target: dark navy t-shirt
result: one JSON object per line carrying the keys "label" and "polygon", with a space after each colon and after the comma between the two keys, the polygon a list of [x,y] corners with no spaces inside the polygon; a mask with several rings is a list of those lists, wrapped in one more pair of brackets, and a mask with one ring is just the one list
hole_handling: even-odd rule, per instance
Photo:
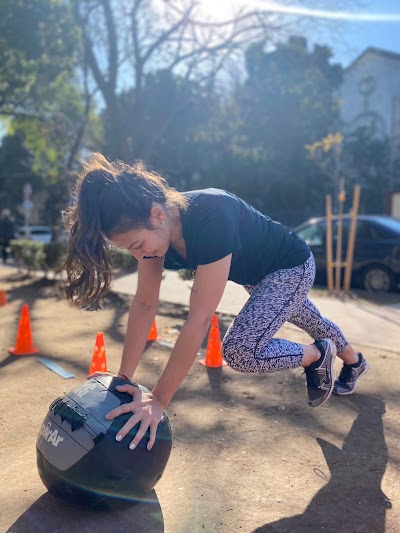
{"label": "dark navy t-shirt", "polygon": [[168,248],[164,264],[165,268],[175,270],[182,268],[195,270],[198,266],[215,262],[232,253],[232,258],[229,279],[241,285],[256,285],[268,274],[279,270],[297,266],[305,262],[310,257],[310,250],[304,241],[279,223],[262,214],[235,195],[222,190],[211,188],[181,193],[189,199],[189,208],[181,213],[182,232],[185,243],[187,259],[181,258],[172,247]]}

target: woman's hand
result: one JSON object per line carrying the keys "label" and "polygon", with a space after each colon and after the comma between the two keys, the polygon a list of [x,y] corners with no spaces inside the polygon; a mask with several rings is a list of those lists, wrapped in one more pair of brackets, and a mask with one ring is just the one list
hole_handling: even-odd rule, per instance
{"label": "woman's hand", "polygon": [[150,393],[143,393],[140,388],[127,384],[116,387],[119,392],[126,392],[132,395],[133,401],[122,405],[111,411],[105,415],[106,419],[110,420],[124,413],[132,412],[133,414],[120,430],[116,436],[116,441],[121,441],[132,428],[140,422],[140,426],[135,436],[129,444],[129,448],[133,450],[144,436],[150,426],[150,435],[147,447],[148,451],[153,447],[155,440],[157,428],[163,414],[163,408],[156,398]]}

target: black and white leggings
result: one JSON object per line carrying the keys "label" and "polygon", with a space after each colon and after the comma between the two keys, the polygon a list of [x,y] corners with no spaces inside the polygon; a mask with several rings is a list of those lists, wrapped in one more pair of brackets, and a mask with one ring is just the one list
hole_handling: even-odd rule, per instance
{"label": "black and white leggings", "polygon": [[348,343],[340,329],[334,323],[323,317],[307,296],[313,284],[315,275],[315,264],[314,259],[311,254],[309,259],[303,264],[293,268],[280,270],[268,275],[256,286],[244,286],[249,293],[250,297],[227,331],[223,341],[222,354],[229,366],[238,371],[244,372],[267,373],[300,366],[304,350],[300,344],[282,339],[272,337],[287,320],[307,332],[315,340],[329,338],[336,344],[338,354],[344,351]]}

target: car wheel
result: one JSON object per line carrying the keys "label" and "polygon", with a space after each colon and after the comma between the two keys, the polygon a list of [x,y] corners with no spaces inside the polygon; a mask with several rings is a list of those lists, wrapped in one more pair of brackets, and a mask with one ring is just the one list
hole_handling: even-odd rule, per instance
{"label": "car wheel", "polygon": [[382,266],[375,265],[368,268],[364,271],[363,278],[363,288],[370,292],[388,292],[394,288],[394,279],[393,275],[390,270]]}

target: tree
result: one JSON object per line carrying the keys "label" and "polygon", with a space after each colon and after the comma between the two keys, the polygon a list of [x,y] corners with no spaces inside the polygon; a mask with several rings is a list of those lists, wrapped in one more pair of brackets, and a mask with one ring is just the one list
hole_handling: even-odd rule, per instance
{"label": "tree", "polygon": [[391,147],[388,139],[376,137],[370,129],[366,127],[361,127],[347,136],[344,147],[345,161],[345,173],[348,186],[354,183],[358,183],[362,186],[361,198],[362,196],[361,211],[368,213],[375,213],[380,214],[384,212],[384,196],[386,192],[391,190],[391,181],[393,169],[391,167]]}
{"label": "tree", "polygon": [[[123,127],[125,111],[118,99],[118,93],[123,85],[125,90],[131,90],[134,104],[131,120],[140,125],[145,124],[144,105],[147,75],[159,70],[180,76],[187,81],[193,81],[209,88],[213,86],[220,71],[237,58],[237,54],[254,38],[265,38],[267,30],[278,29],[278,19],[265,12],[241,12],[231,20],[217,23],[197,19],[198,0],[171,0],[167,2],[152,0],[138,0],[114,2],[110,0],[74,0],[74,15],[83,35],[85,56],[95,84],[104,99],[106,119],[112,132],[113,144],[109,146],[109,155],[131,162],[140,139],[129,137]],[[139,149],[145,160],[148,152],[145,147]]]}
{"label": "tree", "polygon": [[[24,170],[25,178],[36,176],[34,194],[43,193],[40,207],[42,222],[54,223],[60,218],[61,210],[67,202],[72,177],[80,161],[80,153],[83,147],[92,148],[99,144],[101,135],[99,121],[93,114],[93,96],[87,84],[87,70],[79,55],[80,32],[75,23],[70,2],[65,0],[17,0],[12,2],[8,0],[0,4],[0,42],[5,52],[0,58],[0,115],[8,116],[8,135],[16,134],[15,144],[9,139],[2,148],[3,156],[7,159],[13,147],[23,145],[29,156],[23,160],[31,166]],[[20,163],[15,159],[13,168],[12,159],[7,166],[7,182],[11,189],[9,197],[16,200],[13,189],[18,190],[18,201],[20,201]],[[95,132],[98,138],[96,143],[91,141]],[[10,207],[17,208],[11,202]]]}
{"label": "tree", "polygon": [[229,169],[232,188],[241,192],[244,187],[251,190],[245,195],[256,206],[289,223],[294,224],[318,206],[320,210],[323,206],[322,198],[326,185],[314,165],[305,156],[304,145],[325,136],[338,119],[338,107],[334,93],[341,80],[341,66],[330,64],[331,51],[326,47],[316,45],[312,51],[308,51],[306,39],[300,38],[290,38],[288,42],[279,44],[274,51],[264,51],[264,43],[256,43],[249,47],[246,55],[248,76],[244,84],[238,87],[233,100],[228,104],[232,122],[237,125],[229,134],[230,151],[233,162]]}
{"label": "tree", "polygon": [[0,56],[0,115],[42,117],[41,106],[43,102],[52,98],[57,90],[61,78],[65,80],[69,75],[73,74],[76,64],[75,45],[78,35],[67,1],[63,0],[3,0],[0,4],[0,48],[3,52]]}
{"label": "tree", "polygon": [[[142,99],[142,112],[143,122],[132,120],[135,115],[136,103],[136,92],[132,89],[118,96],[118,103],[124,111],[121,127],[126,133],[128,139],[137,139],[132,148],[132,158],[141,159],[167,177],[171,185],[184,189],[195,187],[200,179],[198,172],[201,166],[201,159],[204,153],[203,145],[209,135],[211,119],[218,109],[219,102],[213,91],[209,91],[199,83],[174,75],[168,70],[160,70],[145,77]],[[106,147],[113,134],[113,130],[105,120],[106,138]]]}

